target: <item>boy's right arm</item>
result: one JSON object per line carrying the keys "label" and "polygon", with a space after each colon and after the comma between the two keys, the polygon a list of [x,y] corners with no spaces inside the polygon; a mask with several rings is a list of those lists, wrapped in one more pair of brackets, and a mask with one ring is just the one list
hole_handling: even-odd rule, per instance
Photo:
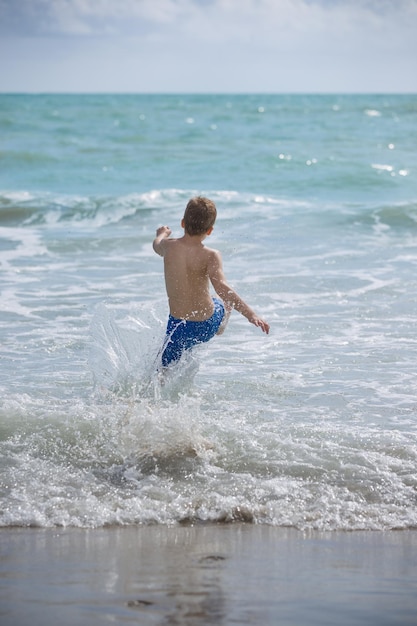
{"label": "boy's right arm", "polygon": [[162,226],[157,229],[155,238],[153,242],[153,248],[155,252],[161,256],[165,256],[164,255],[165,242],[172,233],[171,229],[167,226]]}

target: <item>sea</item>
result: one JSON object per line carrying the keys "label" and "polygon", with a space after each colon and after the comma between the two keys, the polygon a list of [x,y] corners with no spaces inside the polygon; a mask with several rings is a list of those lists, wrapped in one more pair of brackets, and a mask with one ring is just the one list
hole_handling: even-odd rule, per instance
{"label": "sea", "polygon": [[[310,531],[416,529],[417,517],[417,95],[178,95],[22,95],[2,94],[0,100],[0,526],[37,528],[199,524],[244,522]],[[159,225],[168,225],[176,236],[182,236],[181,220],[187,201],[198,194],[215,201],[219,217],[206,244],[221,251],[227,281],[271,327],[268,336],[235,311],[224,334],[190,352],[181,362],[162,373],[158,362],[168,314],[162,259],[153,252],[152,241]]]}

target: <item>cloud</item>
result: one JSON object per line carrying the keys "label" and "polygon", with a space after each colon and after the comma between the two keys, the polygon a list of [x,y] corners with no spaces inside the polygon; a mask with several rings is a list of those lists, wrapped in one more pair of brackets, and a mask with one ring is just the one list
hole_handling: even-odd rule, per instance
{"label": "cloud", "polygon": [[195,3],[190,0],[132,0],[17,0],[0,0],[0,21],[2,33],[9,36],[45,36],[68,35],[113,35],[120,34],[137,29],[141,32],[144,24],[155,25],[173,23],[192,9]]}
{"label": "cloud", "polygon": [[312,91],[417,90],[417,0],[0,0],[0,68],[2,72],[1,90],[100,91],[280,91],[303,90]]}
{"label": "cloud", "polygon": [[139,36],[151,36],[159,32],[191,33],[207,39],[212,38],[217,41],[220,37],[240,40],[272,33],[282,36],[290,32],[295,34],[309,30],[316,32],[328,31],[329,26],[348,29],[361,22],[368,27],[378,27],[378,21],[388,18],[401,21],[405,16],[417,17],[417,0],[17,0],[0,0],[0,32],[6,36]]}

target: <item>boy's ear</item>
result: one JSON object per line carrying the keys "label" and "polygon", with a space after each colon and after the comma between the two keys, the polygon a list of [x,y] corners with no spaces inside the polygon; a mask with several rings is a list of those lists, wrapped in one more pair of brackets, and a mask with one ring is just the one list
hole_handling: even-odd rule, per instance
{"label": "boy's ear", "polygon": [[207,236],[211,235],[211,234],[213,231],[214,227],[213,226],[209,228],[206,234],[207,234]]}
{"label": "boy's ear", "polygon": [[184,228],[185,226],[184,217],[181,221],[181,227]]}

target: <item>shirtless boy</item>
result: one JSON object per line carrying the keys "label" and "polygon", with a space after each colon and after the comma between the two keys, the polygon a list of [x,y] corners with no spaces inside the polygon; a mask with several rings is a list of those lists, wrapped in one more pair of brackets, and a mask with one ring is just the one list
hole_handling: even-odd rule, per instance
{"label": "shirtless boy", "polygon": [[[217,214],[216,207],[212,201],[203,197],[195,197],[188,202],[181,224],[185,234],[177,239],[170,238],[172,230],[167,226],[162,226],[157,229],[153,245],[155,252],[164,258],[165,281],[170,313],[162,355],[162,365],[165,367],[171,363],[179,360],[183,352],[200,343],[209,341],[214,335],[223,333],[233,307],[250,321],[264,332],[269,334],[269,325],[255,313],[227,283],[223,272],[222,261],[220,253],[203,245],[204,239],[212,233]],[[210,282],[220,299],[210,297]]]}

